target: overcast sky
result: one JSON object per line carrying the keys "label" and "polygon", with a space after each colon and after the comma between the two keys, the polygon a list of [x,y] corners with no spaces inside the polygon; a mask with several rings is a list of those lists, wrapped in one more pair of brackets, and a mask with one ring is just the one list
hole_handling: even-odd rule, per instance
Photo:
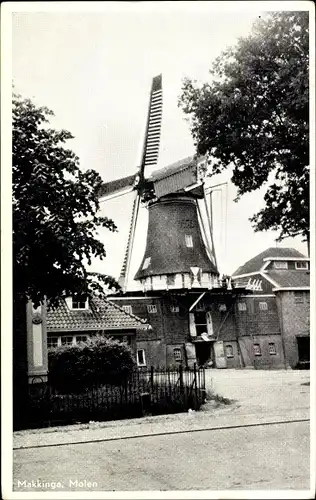
{"label": "overcast sky", "polygon": [[[56,112],[53,126],[70,130],[76,138],[68,144],[80,158],[83,169],[92,168],[98,171],[105,181],[134,173],[139,160],[152,76],[162,73],[164,98],[162,141],[158,166],[164,166],[194,153],[194,147],[188,125],[177,105],[183,76],[188,76],[203,81],[208,78],[208,71],[215,57],[229,45],[235,44],[238,37],[248,34],[254,21],[268,8],[260,2],[232,2],[229,7],[225,2],[154,2],[150,4],[121,2],[114,4],[99,2],[98,12],[93,12],[92,7],[84,12],[74,12],[74,1],[65,13],[55,6],[53,12],[21,12],[13,14],[12,39],[12,75],[17,91]],[[227,216],[225,225],[226,196],[214,195],[215,241],[221,273],[232,273],[238,266],[258,253],[275,244],[276,233],[254,233],[247,218],[261,208],[263,190],[243,197],[237,204],[233,202],[237,190],[229,183],[227,203]],[[118,225],[119,233],[99,232],[107,250],[107,258],[103,262],[95,261],[93,265],[94,270],[118,276],[123,258],[128,230],[132,198],[128,196],[102,204],[102,213],[113,218]],[[136,272],[142,258],[146,235],[147,211],[141,208],[130,275]],[[287,239],[279,246],[291,246],[306,254],[306,246],[298,239]],[[227,173],[210,179],[211,184],[230,179]]]}

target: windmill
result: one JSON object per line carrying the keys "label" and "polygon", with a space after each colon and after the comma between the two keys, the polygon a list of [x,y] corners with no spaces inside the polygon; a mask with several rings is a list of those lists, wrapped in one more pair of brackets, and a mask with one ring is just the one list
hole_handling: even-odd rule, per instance
{"label": "windmill", "polygon": [[120,275],[119,282],[125,293],[128,282],[140,202],[146,203],[149,213],[146,248],[139,268],[134,279],[140,283],[144,291],[155,290],[170,290],[200,288],[212,288],[218,284],[218,272],[213,237],[211,207],[208,203],[203,179],[206,171],[206,158],[190,157],[158,170],[146,177],[146,169],[157,166],[161,133],[163,96],[162,89],[162,74],[153,78],[150,94],[145,136],[140,165],[134,174],[103,184],[99,194],[100,203],[133,192],[134,194],[129,233],[124,259]]}

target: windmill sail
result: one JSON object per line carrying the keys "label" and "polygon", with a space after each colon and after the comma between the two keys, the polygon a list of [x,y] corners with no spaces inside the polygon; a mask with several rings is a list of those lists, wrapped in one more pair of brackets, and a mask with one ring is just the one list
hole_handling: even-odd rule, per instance
{"label": "windmill sail", "polygon": [[161,133],[162,111],[163,98],[162,91],[162,75],[158,75],[153,79],[150,98],[147,122],[141,167],[140,175],[143,176],[145,168],[149,166],[156,166],[158,159]]}
{"label": "windmill sail", "polygon": [[99,192],[99,197],[100,201],[104,201],[121,195],[126,194],[132,190],[136,179],[136,174],[129,176],[102,184],[101,188]]}
{"label": "windmill sail", "polygon": [[[139,188],[136,193],[134,199],[128,239],[125,255],[120,275],[119,282],[125,292],[128,280],[131,257],[135,234],[140,200],[140,192],[144,178],[145,167],[157,165],[159,151],[161,130],[162,112],[162,75],[153,78],[150,96],[144,143],[140,168],[138,173],[134,179],[136,181]],[[137,183],[137,175],[139,177]]]}
{"label": "windmill sail", "polygon": [[161,132],[163,98],[162,89],[162,75],[157,75],[152,81],[146,125],[144,142],[138,171],[129,176],[104,183],[101,187],[99,194],[100,201],[105,201],[112,198],[129,193],[135,188],[141,188],[141,183],[144,179],[145,168],[149,166],[155,166],[158,160]]}

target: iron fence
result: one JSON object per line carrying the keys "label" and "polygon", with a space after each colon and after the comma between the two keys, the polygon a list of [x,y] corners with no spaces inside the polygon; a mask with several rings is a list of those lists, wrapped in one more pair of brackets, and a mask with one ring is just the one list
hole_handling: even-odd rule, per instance
{"label": "iron fence", "polygon": [[176,369],[157,369],[152,367],[148,370],[134,370],[120,378],[120,382],[103,384],[98,383],[77,393],[64,393],[55,389],[49,384],[30,384],[25,412],[20,420],[19,428],[29,428],[62,425],[79,422],[99,421],[120,419],[187,411],[189,408],[198,410],[205,399],[205,372],[203,368],[185,369],[181,365]]}

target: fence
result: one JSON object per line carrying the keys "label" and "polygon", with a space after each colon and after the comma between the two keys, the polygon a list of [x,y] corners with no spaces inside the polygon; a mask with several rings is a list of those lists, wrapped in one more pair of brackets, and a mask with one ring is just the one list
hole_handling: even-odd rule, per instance
{"label": "fence", "polygon": [[30,384],[25,412],[17,428],[33,428],[67,424],[80,422],[112,420],[187,411],[189,408],[197,410],[205,400],[205,369],[196,367],[192,370],[184,369],[180,366],[177,370],[165,369],[135,370],[122,377],[120,383],[112,384],[97,384],[79,393],[65,394],[55,390],[48,384]]}

